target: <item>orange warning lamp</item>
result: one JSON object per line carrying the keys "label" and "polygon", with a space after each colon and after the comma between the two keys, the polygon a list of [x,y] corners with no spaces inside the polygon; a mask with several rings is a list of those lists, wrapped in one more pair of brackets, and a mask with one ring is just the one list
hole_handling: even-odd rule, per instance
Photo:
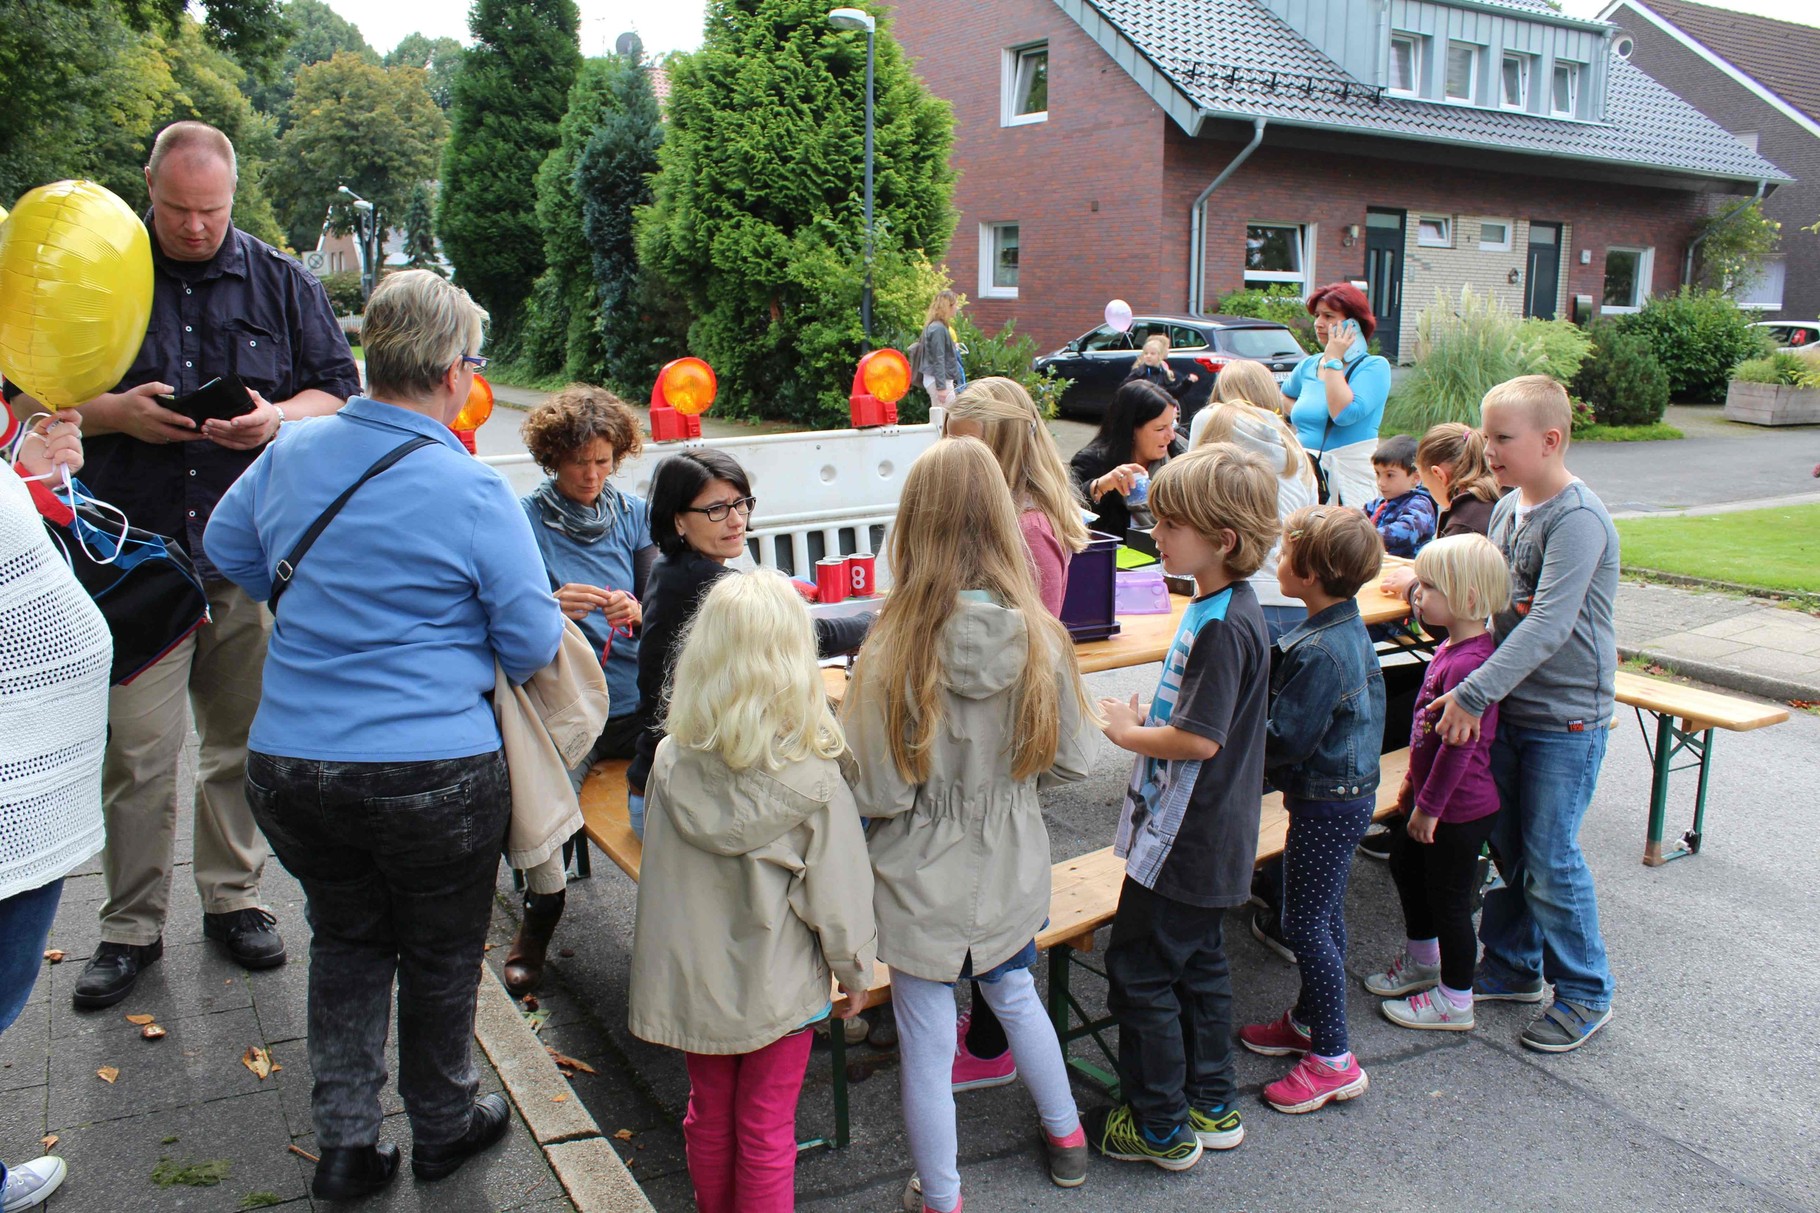
{"label": "orange warning lamp", "polygon": [[896,424],[898,419],[896,405],[908,392],[911,384],[911,371],[907,357],[896,349],[884,348],[866,354],[857,366],[850,397],[851,425],[856,428]]}
{"label": "orange warning lamp", "polygon": [[469,453],[476,453],[475,431],[489,419],[494,407],[494,394],[488,381],[477,372],[473,376],[469,394],[461,409],[450,425]]}
{"label": "orange warning lamp", "polygon": [[653,387],[650,405],[650,422],[654,441],[670,441],[701,437],[700,415],[710,407],[717,393],[717,378],[712,368],[703,360],[690,356],[671,361],[662,368]]}

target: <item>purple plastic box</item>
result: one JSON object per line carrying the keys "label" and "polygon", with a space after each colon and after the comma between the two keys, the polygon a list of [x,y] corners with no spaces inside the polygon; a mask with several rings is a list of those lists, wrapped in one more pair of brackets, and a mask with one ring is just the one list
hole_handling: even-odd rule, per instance
{"label": "purple plastic box", "polygon": [[1060,617],[1075,642],[1105,639],[1118,633],[1116,594],[1116,552],[1121,542],[1116,537],[1090,530],[1090,540],[1086,548],[1074,556],[1069,566],[1067,585]]}
{"label": "purple plastic box", "polygon": [[1159,565],[1117,572],[1115,582],[1115,607],[1117,615],[1168,614],[1171,610],[1169,592]]}

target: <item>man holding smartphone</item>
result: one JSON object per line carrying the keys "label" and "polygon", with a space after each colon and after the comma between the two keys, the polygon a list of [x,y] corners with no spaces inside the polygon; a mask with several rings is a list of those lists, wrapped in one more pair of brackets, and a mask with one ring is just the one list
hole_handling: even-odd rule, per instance
{"label": "man holding smartphone", "polygon": [[[204,580],[211,620],[130,683],[111,689],[103,794],[108,841],[102,856],[108,896],[101,909],[101,942],[75,986],[77,1008],[109,1007],[129,995],[142,969],[161,958],[177,820],[177,767],[193,716],[201,741],[194,812],[194,876],[204,912],[204,933],[246,968],[276,967],[287,958],[274,918],[259,905],[259,881],[267,851],[247,804],[244,788],[247,733],[259,702],[270,615],[211,566],[201,540],[215,503],[288,419],[332,413],[360,388],[357,369],[322,286],[294,260],[232,225],[237,169],[234,147],[222,132],[201,122],[178,122],[159,133],[146,167],[154,272],[152,313],[142,348],[117,389],[78,406],[88,447],[83,480],[97,496],[123,509],[135,525],[173,538],[188,550]],[[199,421],[167,406],[217,380],[235,378],[247,388],[244,412]],[[24,420],[43,410],[37,401],[8,389],[12,410]]]}

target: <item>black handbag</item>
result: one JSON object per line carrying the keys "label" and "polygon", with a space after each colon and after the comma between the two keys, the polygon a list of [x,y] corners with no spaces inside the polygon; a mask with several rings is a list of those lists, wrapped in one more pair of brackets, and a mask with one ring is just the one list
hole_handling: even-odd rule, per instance
{"label": "black handbag", "polygon": [[45,525],[67,555],[74,576],[97,604],[114,639],[110,685],[126,685],[195,632],[210,617],[203,585],[191,558],[173,539],[125,524],[89,502],[81,501],[66,524],[45,518]]}

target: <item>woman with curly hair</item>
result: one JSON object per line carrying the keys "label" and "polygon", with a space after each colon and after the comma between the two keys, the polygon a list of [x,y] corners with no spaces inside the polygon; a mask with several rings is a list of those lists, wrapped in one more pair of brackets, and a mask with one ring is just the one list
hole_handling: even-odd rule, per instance
{"label": "woman with curly hair", "polygon": [[[602,658],[612,713],[590,755],[570,773],[577,790],[594,761],[632,757],[639,729],[638,651],[642,614],[638,591],[657,553],[651,539],[647,502],[615,488],[608,480],[626,459],[643,448],[636,415],[621,399],[603,388],[576,383],[554,394],[527,417],[520,429],[527,448],[549,477],[522,501],[555,594],[565,615],[575,622]],[[506,960],[505,980],[515,995],[535,988],[566,899],[563,858],[559,852],[528,872],[523,921]]]}

